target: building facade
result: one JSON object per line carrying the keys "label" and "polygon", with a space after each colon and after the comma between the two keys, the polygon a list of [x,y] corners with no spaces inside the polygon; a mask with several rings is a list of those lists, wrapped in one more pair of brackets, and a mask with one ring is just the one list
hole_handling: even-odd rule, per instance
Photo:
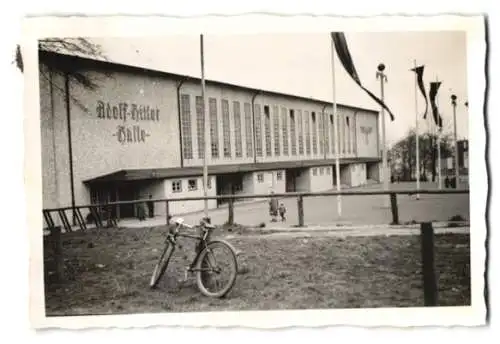
{"label": "building facade", "polygon": [[[233,194],[261,194],[270,192],[319,191],[332,190],[335,186],[336,141],[339,137],[340,177],[342,186],[359,186],[371,181],[380,182],[380,154],[378,112],[353,106],[338,105],[338,131],[334,131],[333,105],[328,102],[244,87],[213,81],[206,81],[207,119],[204,113],[200,79],[135,67],[42,51],[40,55],[40,93],[43,187],[43,207],[47,208],[148,198],[169,198],[203,196],[204,121],[209,120],[209,144],[207,160],[209,177],[208,195]],[[204,201],[172,202],[169,209],[174,215],[203,209]],[[135,216],[134,206],[122,206],[116,209],[120,218]],[[92,81],[92,87],[84,87],[71,73],[82,75]],[[165,205],[157,204],[156,215],[165,214]],[[60,72],[61,65],[72,69],[70,74]],[[216,208],[220,202],[210,200],[209,207]]]}

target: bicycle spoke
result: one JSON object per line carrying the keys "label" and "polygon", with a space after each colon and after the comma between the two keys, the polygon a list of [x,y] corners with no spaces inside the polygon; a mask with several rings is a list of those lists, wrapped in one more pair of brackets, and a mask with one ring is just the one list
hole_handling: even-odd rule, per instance
{"label": "bicycle spoke", "polygon": [[[200,268],[203,269],[202,276],[202,281],[203,285],[209,293],[217,293],[224,289],[226,285],[231,284],[234,277],[234,273],[236,268],[232,252],[229,247],[222,245],[215,245],[208,249],[204,257]],[[205,271],[209,269],[209,272]]]}

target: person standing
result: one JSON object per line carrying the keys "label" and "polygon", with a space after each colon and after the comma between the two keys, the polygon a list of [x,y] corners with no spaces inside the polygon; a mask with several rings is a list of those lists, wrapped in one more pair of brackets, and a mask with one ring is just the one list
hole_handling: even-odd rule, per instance
{"label": "person standing", "polygon": [[279,207],[279,214],[281,218],[282,223],[283,222],[286,221],[286,215],[285,217],[286,212],[286,208],[284,204],[282,202]]}
{"label": "person standing", "polygon": [[147,203],[149,215],[150,218],[153,218],[154,216],[154,202],[152,200],[152,196],[150,193],[149,197],[149,201]]}
{"label": "person standing", "polygon": [[271,197],[269,201],[269,211],[271,218],[271,222],[277,222],[278,210],[279,205],[278,200],[273,194],[274,194],[274,191],[271,191],[272,196]]}

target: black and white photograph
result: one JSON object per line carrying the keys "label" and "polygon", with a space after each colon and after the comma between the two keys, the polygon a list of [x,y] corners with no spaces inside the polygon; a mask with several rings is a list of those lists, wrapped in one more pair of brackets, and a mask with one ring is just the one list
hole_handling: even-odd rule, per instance
{"label": "black and white photograph", "polygon": [[414,317],[417,311],[453,314],[441,320],[481,323],[485,320],[484,282],[486,225],[484,217],[487,185],[484,156],[484,21],[482,17],[415,19],[386,18],[357,25],[364,19],[322,18],[315,29],[272,30],[262,31],[205,31],[193,24],[177,33],[152,26],[147,36],[145,20],[125,26],[140,33],[99,30],[99,20],[87,34],[82,23],[69,19],[19,46],[16,58],[31,92],[32,111],[25,115],[31,137],[26,174],[33,184],[30,233],[31,243],[30,278],[32,322],[44,326],[91,320],[94,316],[183,315],[168,321],[186,324],[186,315],[205,314],[205,318],[192,318],[193,325],[205,326],[219,314],[232,314],[227,324],[246,325],[245,313],[250,312],[257,318],[269,311],[294,311],[295,324],[310,324],[307,311],[363,311],[357,316],[368,317],[369,312],[396,311],[392,316],[374,315],[373,324],[408,315]]}

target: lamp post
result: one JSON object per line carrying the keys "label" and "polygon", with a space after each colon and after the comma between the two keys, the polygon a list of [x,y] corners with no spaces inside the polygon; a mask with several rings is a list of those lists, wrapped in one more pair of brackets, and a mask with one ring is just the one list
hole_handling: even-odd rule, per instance
{"label": "lamp post", "polygon": [[453,94],[451,96],[451,101],[453,108],[453,120],[454,134],[455,154],[454,160],[455,170],[455,188],[458,188],[459,177],[458,156],[458,147],[457,136],[456,117],[457,95]]}
{"label": "lamp post", "polygon": [[[382,176],[384,191],[388,191],[389,187],[389,174],[387,168],[387,154],[385,128],[385,114],[383,106],[381,109],[381,130],[382,152]],[[387,77],[384,72],[386,66],[382,63],[380,63],[377,68],[376,77],[378,79],[380,79],[381,97],[382,102],[384,102],[384,85],[387,81]],[[386,206],[388,205],[388,201],[386,198]]]}

